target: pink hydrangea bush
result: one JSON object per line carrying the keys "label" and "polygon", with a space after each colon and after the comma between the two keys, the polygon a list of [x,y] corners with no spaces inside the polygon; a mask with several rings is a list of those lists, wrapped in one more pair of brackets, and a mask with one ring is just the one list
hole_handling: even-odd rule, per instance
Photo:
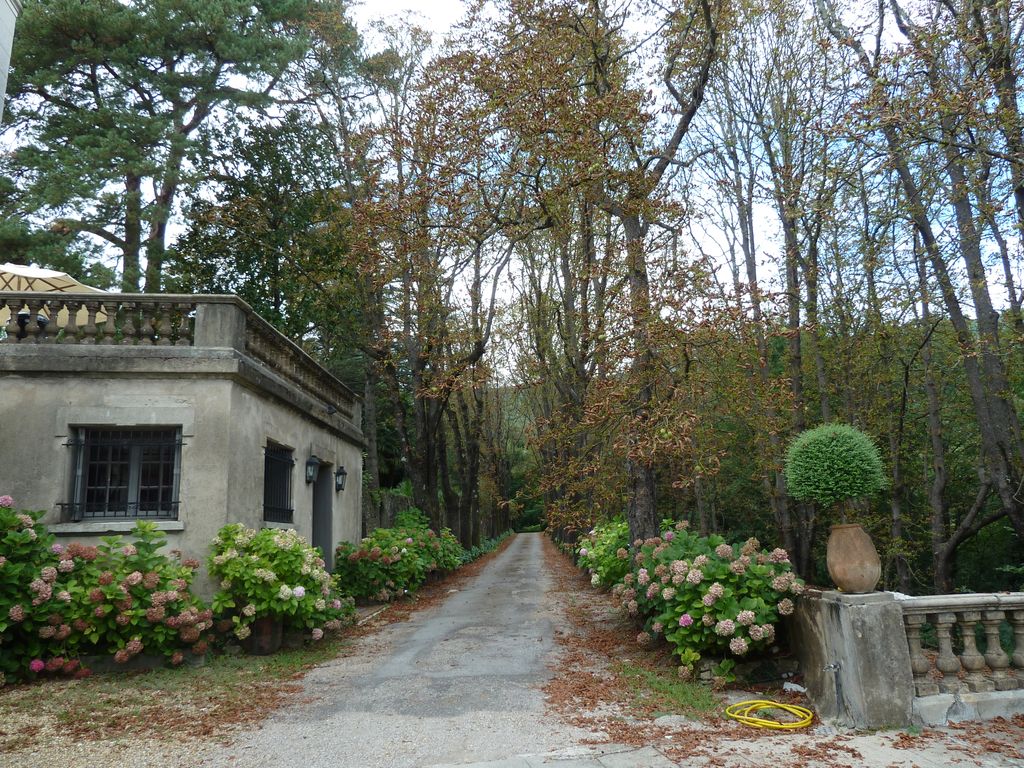
{"label": "pink hydrangea bush", "polygon": [[414,591],[420,587],[429,573],[455,570],[462,564],[465,551],[449,529],[442,529],[440,536],[423,525],[409,525],[390,528],[378,528],[357,545],[346,542],[340,543],[336,549],[335,572],[344,591],[355,598],[387,601]]}
{"label": "pink hydrangea bush", "polygon": [[77,563],[69,572],[71,596],[67,618],[73,630],[69,649],[85,654],[113,654],[116,661],[125,662],[141,653],[167,657],[172,663],[185,651],[201,656],[207,652],[209,631],[212,626],[212,611],[191,591],[195,572],[200,565],[197,560],[185,558],[177,550],[165,555],[166,536],[153,522],[139,521],[131,532],[132,542],[119,536],[105,537],[97,548],[71,544],[59,556],[63,564],[69,559]]}
{"label": "pink hydrangea bush", "polygon": [[62,596],[66,589],[57,581],[63,577],[58,569],[55,539],[38,521],[43,512],[15,510],[13,498],[4,494],[0,499],[0,685],[32,678],[44,672],[54,644],[54,636],[65,631],[64,610],[53,610],[64,606],[56,598],[55,591]]}
{"label": "pink hydrangea bush", "polygon": [[214,611],[224,618],[226,628],[232,630],[236,639],[245,640],[251,633],[251,623],[262,617],[280,618],[289,629],[307,632],[313,641],[322,638],[325,630],[339,630],[353,620],[354,600],[342,595],[337,588],[337,579],[327,572],[319,550],[311,546],[294,530],[263,529],[258,531],[239,524],[230,524],[220,530],[212,545],[209,563],[211,575],[221,582],[213,601]]}
{"label": "pink hydrangea bush", "polygon": [[628,523],[622,517],[597,525],[585,536],[581,538],[576,547],[577,564],[591,573],[592,585],[608,588],[620,581],[630,569],[628,549],[630,544]]}
{"label": "pink hydrangea bush", "polygon": [[783,549],[766,550],[753,538],[739,545],[728,544],[721,536],[702,537],[688,531],[685,523],[681,523],[659,536],[635,543],[632,571],[612,590],[628,613],[642,617],[645,623],[645,635],[657,627],[685,667],[690,667],[705,654],[747,656],[767,648],[774,640],[779,616],[793,613],[793,598],[802,593],[803,584],[792,571],[787,553]]}
{"label": "pink hydrangea bush", "polygon": [[159,553],[165,538],[153,523],[142,522],[132,531],[137,540],[127,544],[118,537],[104,539],[102,545],[59,544],[38,520],[43,513],[14,511],[13,502],[0,504],[0,683],[23,680],[46,674],[88,674],[77,659],[83,655],[110,655],[122,662],[142,652],[172,658],[183,650],[205,653],[204,633],[211,624],[211,614],[190,592],[192,572],[199,564]]}

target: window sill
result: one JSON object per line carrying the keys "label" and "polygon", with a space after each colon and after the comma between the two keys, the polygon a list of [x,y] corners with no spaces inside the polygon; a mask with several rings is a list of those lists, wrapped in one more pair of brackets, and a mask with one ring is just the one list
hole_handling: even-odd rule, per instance
{"label": "window sill", "polygon": [[[130,533],[136,524],[145,518],[140,519],[60,523],[47,526],[49,532],[59,535],[101,535]],[[183,521],[173,520],[153,520],[158,530],[168,532],[183,531],[185,526]]]}
{"label": "window sill", "polygon": [[295,529],[295,524],[293,523],[276,522],[268,521],[261,521],[261,527],[282,530],[288,530]]}

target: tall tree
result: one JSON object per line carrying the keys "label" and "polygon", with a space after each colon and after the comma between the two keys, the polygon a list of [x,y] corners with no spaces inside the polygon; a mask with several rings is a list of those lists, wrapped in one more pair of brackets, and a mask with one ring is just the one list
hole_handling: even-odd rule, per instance
{"label": "tall tree", "polygon": [[146,291],[159,291],[170,222],[180,195],[204,177],[212,143],[211,124],[228,121],[233,112],[267,106],[284,73],[310,48],[305,28],[314,10],[331,4],[310,0],[242,2],[238,0],[41,0],[24,4],[12,55],[10,120],[17,147],[10,160],[24,179],[27,210],[68,230],[101,239],[121,259],[123,291],[139,290],[144,260]]}
{"label": "tall tree", "polygon": [[[958,527],[961,539],[1006,516],[1019,537],[1024,537],[1024,504],[1018,492],[1024,481],[1024,454],[1019,417],[1011,395],[1000,325],[981,248],[977,210],[979,187],[972,183],[971,170],[979,160],[979,147],[974,138],[985,130],[982,98],[962,99],[963,92],[979,95],[972,69],[957,51],[945,45],[940,15],[911,16],[897,3],[879,4],[873,43],[869,45],[844,25],[832,1],[820,0],[819,8],[834,38],[853,50],[864,81],[862,113],[882,137],[903,192],[907,218],[912,222],[963,354],[961,359],[981,446],[978,490],[974,503]],[[922,128],[930,138],[932,163],[936,154],[944,161],[940,167],[946,176],[944,212],[952,215],[953,239],[943,243],[941,217],[929,203],[922,179],[928,176],[917,161]],[[883,47],[885,29],[903,34],[904,42],[891,51]],[[957,258],[966,273],[966,286],[957,281]],[[996,510],[986,508],[990,496],[998,501]],[[969,305],[963,295],[964,288],[970,295]]]}
{"label": "tall tree", "polygon": [[[225,147],[210,175],[217,182],[211,199],[200,199],[187,208],[189,227],[171,251],[165,282],[177,292],[235,293],[247,301],[257,312],[293,339],[301,339],[312,328],[325,330],[342,323],[345,308],[336,306],[337,292],[328,292],[329,286],[344,276],[338,268],[340,260],[336,250],[345,246],[340,219],[348,201],[339,185],[338,159],[331,150],[322,127],[293,112],[281,121],[247,126],[245,133],[225,140]],[[339,316],[329,320],[332,310]]]}
{"label": "tall tree", "polygon": [[367,133],[373,171],[369,188],[354,212],[360,234],[354,256],[381,301],[381,329],[374,353],[395,409],[405,465],[415,501],[437,527],[448,522],[470,544],[479,534],[477,483],[479,479],[486,351],[491,337],[499,288],[525,217],[512,164],[516,152],[501,143],[481,92],[474,82],[471,62],[457,50],[445,51],[426,66],[429,37],[415,27],[381,27],[387,48],[371,57],[365,68],[378,108]]}
{"label": "tall tree", "polygon": [[[527,135],[526,146],[543,147],[547,159],[556,158],[558,168],[571,156],[576,162],[573,184],[583,191],[588,202],[614,218],[622,227],[630,332],[628,363],[629,417],[622,422],[622,433],[629,436],[626,457],[628,472],[628,517],[632,534],[640,538],[657,535],[660,520],[656,505],[657,469],[654,458],[659,408],[657,346],[653,333],[659,319],[650,287],[653,234],[666,215],[664,182],[679,165],[684,140],[703,99],[715,57],[725,4],[711,0],[662,4],[638,2],[614,6],[601,0],[514,0],[503,4],[499,47],[509,60],[510,82],[502,103],[515,106],[517,132]],[[560,72],[559,92],[552,98],[529,82],[542,65]],[[658,62],[660,90],[654,98],[638,83],[649,56]],[[650,28],[632,35],[626,31],[626,18],[639,13],[650,21]]]}

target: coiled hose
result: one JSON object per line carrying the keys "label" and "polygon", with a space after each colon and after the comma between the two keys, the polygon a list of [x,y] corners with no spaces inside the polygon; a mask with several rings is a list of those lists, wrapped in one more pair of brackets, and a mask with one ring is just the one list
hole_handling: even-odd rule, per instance
{"label": "coiled hose", "polygon": [[[767,700],[749,700],[732,704],[726,708],[725,713],[728,717],[742,723],[753,727],[782,730],[793,730],[803,728],[811,724],[814,716],[812,711],[804,707]],[[765,710],[781,710],[799,718],[794,721],[781,721],[760,716]]]}

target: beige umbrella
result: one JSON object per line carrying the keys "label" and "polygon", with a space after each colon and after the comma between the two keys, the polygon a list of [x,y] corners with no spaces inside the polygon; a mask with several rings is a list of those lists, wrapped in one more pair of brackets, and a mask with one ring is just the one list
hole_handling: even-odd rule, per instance
{"label": "beige umbrella", "polygon": [[9,263],[0,265],[0,291],[33,292],[94,293],[106,293],[105,291],[86,285],[80,282],[63,272]]}
{"label": "beige umbrella", "polygon": [[[107,294],[107,292],[81,283],[64,272],[9,263],[0,265],[0,291],[54,293],[88,293]],[[10,313],[9,307],[2,307],[0,311],[0,327],[6,326]],[[82,307],[76,315],[76,322],[81,325],[87,321],[88,310]],[[67,309],[62,309],[58,316],[58,326],[63,327],[67,321]],[[105,318],[105,313],[99,312],[96,319],[102,322]]]}

